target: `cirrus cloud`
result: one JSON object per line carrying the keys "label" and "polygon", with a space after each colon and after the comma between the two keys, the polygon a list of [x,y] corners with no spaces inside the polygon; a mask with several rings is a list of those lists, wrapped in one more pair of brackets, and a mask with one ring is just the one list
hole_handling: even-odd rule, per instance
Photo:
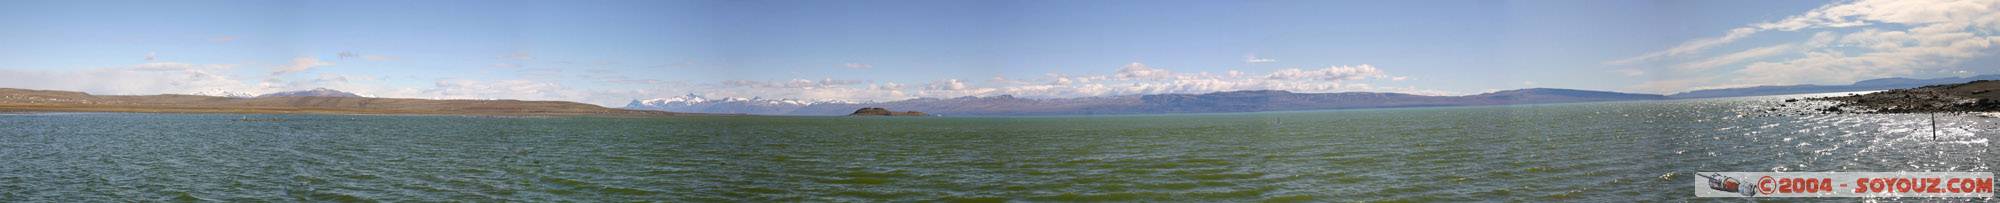
{"label": "cirrus cloud", "polygon": [[290,63],[278,66],[270,75],[275,76],[288,74],[292,73],[308,71],[319,67],[330,66],[334,65],[334,63],[319,60],[319,59],[311,57],[297,57],[292,59]]}
{"label": "cirrus cloud", "polygon": [[[1620,66],[1639,66],[1643,62],[1662,62],[1670,64],[1661,78],[1633,86],[1637,91],[1674,92],[1700,88],[1798,84],[1837,84],[1882,77],[1935,77],[1952,71],[1945,70],[1968,61],[1991,55],[1995,46],[2000,42],[2000,0],[1861,0],[1830,4],[1804,13],[1773,21],[1758,23],[1730,30],[1722,37],[1694,39],[1670,48],[1629,58],[1610,61],[1605,64]],[[1755,34],[1766,32],[1809,32],[1813,32],[1812,36],[1720,54],[1702,54],[1704,50],[1720,48]]]}

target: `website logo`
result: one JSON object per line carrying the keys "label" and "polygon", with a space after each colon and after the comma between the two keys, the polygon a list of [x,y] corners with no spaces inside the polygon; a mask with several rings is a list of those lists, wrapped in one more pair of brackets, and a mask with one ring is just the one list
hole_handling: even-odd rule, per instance
{"label": "website logo", "polygon": [[1753,184],[1747,184],[1736,178],[1722,175],[1718,173],[1712,173],[1709,175],[1705,175],[1698,173],[1696,174],[1707,180],[1707,188],[1716,191],[1734,193],[1740,194],[1746,197],[1755,196],[1757,193],[1756,189]]}
{"label": "website logo", "polygon": [[1992,172],[1700,172],[1695,183],[1697,197],[1994,197]]}

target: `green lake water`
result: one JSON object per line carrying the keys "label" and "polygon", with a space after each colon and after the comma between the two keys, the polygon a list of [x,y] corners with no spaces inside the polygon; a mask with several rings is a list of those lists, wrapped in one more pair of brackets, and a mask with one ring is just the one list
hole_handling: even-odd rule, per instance
{"label": "green lake water", "polygon": [[[1509,106],[1209,114],[1055,117],[871,117],[497,118],[484,117],[70,113],[0,115],[0,202],[213,201],[659,201],[671,202],[1088,201],[1253,202],[1336,201],[1676,201],[1693,198],[1692,171],[1993,171],[1990,140],[2000,135],[2000,119],[1955,115],[1939,116],[1935,138],[1925,115],[1798,115],[1769,112],[1781,97],[1727,99]],[[244,122],[240,118],[280,118],[284,121]]]}

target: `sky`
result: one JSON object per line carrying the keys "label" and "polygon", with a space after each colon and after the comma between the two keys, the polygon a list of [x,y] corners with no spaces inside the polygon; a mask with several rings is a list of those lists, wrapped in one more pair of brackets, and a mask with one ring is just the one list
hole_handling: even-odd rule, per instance
{"label": "sky", "polygon": [[448,99],[501,99],[573,101],[616,107],[633,100],[696,94],[711,97],[865,101],[1009,95],[1031,99],[1248,90],[1284,90],[1296,92],[1392,92],[1431,95],[1464,95],[1510,89],[1543,87],[1667,94],[1697,89],[1796,84],[1840,84],[1885,77],[1928,78],[1999,74],[2000,0],[1780,1],[1129,1],[966,1],[944,0],[888,1],[0,1],[0,87],[80,91],[96,94],[170,94],[249,95],[324,87],[376,97]]}

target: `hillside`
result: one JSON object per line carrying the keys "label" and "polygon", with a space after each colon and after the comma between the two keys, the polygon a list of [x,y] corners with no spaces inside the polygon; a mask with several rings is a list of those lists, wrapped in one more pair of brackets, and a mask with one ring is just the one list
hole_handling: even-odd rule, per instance
{"label": "hillside", "polygon": [[352,97],[288,96],[271,96],[251,98],[242,98],[184,95],[153,95],[137,96],[115,95],[94,95],[78,92],[0,88],[0,111],[104,112],[208,113],[309,113],[332,114],[432,114],[455,115],[499,115],[520,116],[565,115],[648,116],[661,116],[684,115],[679,113],[655,111],[615,109],[580,103],[556,101],[478,100],[438,100]]}

